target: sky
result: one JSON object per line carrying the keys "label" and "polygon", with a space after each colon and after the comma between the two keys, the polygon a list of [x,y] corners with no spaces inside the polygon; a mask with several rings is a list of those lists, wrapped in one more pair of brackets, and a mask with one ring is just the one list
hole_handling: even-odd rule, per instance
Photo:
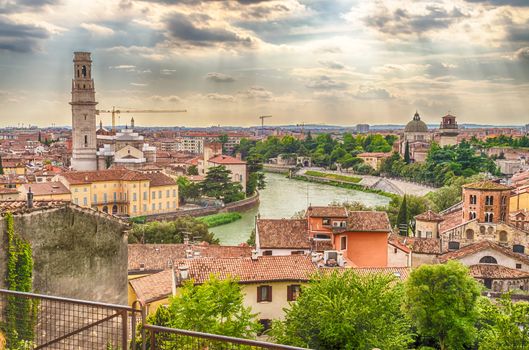
{"label": "sky", "polygon": [[[0,0],[0,126],[71,124],[70,95],[74,51],[91,51],[98,108],[109,109],[113,106],[132,109],[187,109],[187,114],[134,114],[137,126],[167,126],[258,125],[260,115],[271,115],[266,124],[306,124],[313,123],[339,125],[407,123],[417,109],[426,123],[438,123],[443,115],[450,113],[457,116],[459,123],[529,124],[529,0],[292,0],[272,1],[254,0],[210,1],[188,0]],[[131,116],[123,114],[118,122],[124,124]],[[105,125],[110,125],[110,115],[101,116]]]}

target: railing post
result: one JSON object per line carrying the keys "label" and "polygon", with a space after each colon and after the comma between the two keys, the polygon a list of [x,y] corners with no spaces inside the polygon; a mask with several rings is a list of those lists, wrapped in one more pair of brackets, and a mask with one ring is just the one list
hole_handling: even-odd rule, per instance
{"label": "railing post", "polygon": [[122,313],[122,346],[124,349],[128,347],[128,314],[126,310],[123,310]]}
{"label": "railing post", "polygon": [[150,350],[154,350],[156,349],[155,332],[154,330],[150,330]]}
{"label": "railing post", "polygon": [[132,312],[131,319],[131,348],[132,350],[136,350],[136,312],[137,312],[134,306],[136,304],[134,303],[133,302],[133,307],[134,311]]}

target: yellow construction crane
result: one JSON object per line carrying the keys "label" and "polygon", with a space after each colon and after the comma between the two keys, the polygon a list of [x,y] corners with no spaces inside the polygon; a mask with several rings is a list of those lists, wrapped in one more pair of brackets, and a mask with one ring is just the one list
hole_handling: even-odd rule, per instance
{"label": "yellow construction crane", "polygon": [[259,117],[261,120],[261,136],[264,136],[264,119],[273,117],[270,115],[265,115],[263,116],[259,116]]}
{"label": "yellow construction crane", "polygon": [[114,107],[110,110],[96,110],[97,115],[105,113],[110,113],[112,116],[112,131],[115,132],[115,128],[116,124],[115,120],[116,116],[122,113],[184,113],[188,111],[186,110],[140,110],[126,109],[128,110],[117,109]]}

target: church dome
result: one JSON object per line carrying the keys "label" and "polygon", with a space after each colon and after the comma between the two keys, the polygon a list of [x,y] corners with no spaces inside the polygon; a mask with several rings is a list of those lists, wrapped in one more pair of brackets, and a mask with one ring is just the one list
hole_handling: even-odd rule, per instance
{"label": "church dome", "polygon": [[426,133],[428,132],[428,128],[426,124],[422,121],[421,120],[419,115],[417,111],[414,116],[412,121],[409,122],[406,126],[404,131],[407,132],[422,132]]}

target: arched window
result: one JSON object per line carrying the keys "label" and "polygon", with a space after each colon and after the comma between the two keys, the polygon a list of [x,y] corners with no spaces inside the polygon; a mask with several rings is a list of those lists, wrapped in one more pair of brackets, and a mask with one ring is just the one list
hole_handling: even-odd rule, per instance
{"label": "arched window", "polygon": [[82,67],[82,77],[85,78],[86,78],[87,72],[86,66],[84,64]]}
{"label": "arched window", "polygon": [[85,148],[88,144],[88,136],[86,135],[84,135],[84,140]]}
{"label": "arched window", "polygon": [[108,207],[107,206],[103,206],[102,211],[106,213],[108,213]]}
{"label": "arched window", "polygon": [[118,210],[118,209],[117,205],[113,205],[112,210],[112,214],[117,214]]}
{"label": "arched window", "polygon": [[490,256],[485,256],[480,259],[479,263],[484,264],[497,264],[497,260],[494,257]]}
{"label": "arched window", "polygon": [[471,229],[467,229],[466,232],[466,238],[469,240],[473,240],[474,238],[474,231]]}
{"label": "arched window", "polygon": [[499,236],[499,240],[502,242],[506,242],[508,239],[508,235],[506,231],[500,231]]}

